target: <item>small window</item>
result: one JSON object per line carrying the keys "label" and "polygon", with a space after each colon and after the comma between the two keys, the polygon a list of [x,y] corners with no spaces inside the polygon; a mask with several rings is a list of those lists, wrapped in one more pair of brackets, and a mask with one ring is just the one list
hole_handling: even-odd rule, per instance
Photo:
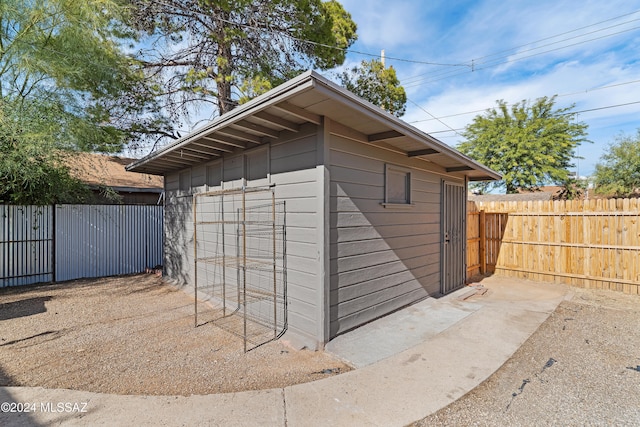
{"label": "small window", "polygon": [[385,165],[385,198],[384,205],[411,205],[411,174],[409,170],[391,165]]}

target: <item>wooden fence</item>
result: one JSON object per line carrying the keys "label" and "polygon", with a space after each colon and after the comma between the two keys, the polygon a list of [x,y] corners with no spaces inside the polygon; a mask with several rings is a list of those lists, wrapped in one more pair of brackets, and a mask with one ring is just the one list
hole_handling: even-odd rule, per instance
{"label": "wooden fence", "polygon": [[610,289],[632,294],[640,294],[640,206],[638,199],[585,200],[581,201],[478,202],[468,202],[468,276],[484,272],[535,280],[560,283],[589,288]]}
{"label": "wooden fence", "polygon": [[504,213],[492,212],[488,213],[483,210],[477,210],[474,203],[469,201],[468,208],[467,233],[467,279],[475,275],[495,272],[498,257],[503,234],[507,225],[508,214]]}

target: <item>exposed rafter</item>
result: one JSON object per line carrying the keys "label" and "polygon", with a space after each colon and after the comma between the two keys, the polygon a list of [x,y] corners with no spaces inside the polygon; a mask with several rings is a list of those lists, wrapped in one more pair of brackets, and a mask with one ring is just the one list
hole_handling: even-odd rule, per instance
{"label": "exposed rafter", "polygon": [[[236,139],[224,136],[225,135],[215,134],[216,133],[201,137],[203,140],[207,140],[215,142],[219,142],[227,146],[239,148],[246,148],[248,143],[239,141]],[[220,148],[222,150],[227,152],[231,152],[232,150]]]}
{"label": "exposed rafter", "polygon": [[380,149],[437,165],[440,171],[455,172],[472,180],[477,178],[500,179],[500,175],[458,152],[440,141],[371,105],[314,72],[310,71],[301,75],[263,95],[218,118],[204,127],[128,166],[127,170],[166,174],[225,156],[238,154],[243,150],[271,142],[286,141],[296,142],[293,132],[313,133],[314,124],[319,132],[328,132],[360,143],[371,148]]}
{"label": "exposed rafter", "polygon": [[457,172],[474,170],[472,167],[468,166],[458,166],[456,167],[450,167],[446,168],[446,171],[449,172]]}
{"label": "exposed rafter", "polygon": [[391,131],[382,132],[374,134],[369,135],[368,139],[370,143],[371,142],[385,140],[402,137],[404,136],[403,134],[394,130],[389,130]]}
{"label": "exposed rafter", "polygon": [[238,128],[249,130],[267,137],[275,138],[279,138],[279,131],[260,125],[250,122],[246,120],[241,120],[241,121],[234,123],[233,126],[240,127]]}
{"label": "exposed rafter", "polygon": [[[218,129],[216,133],[218,133],[229,136],[236,139],[243,141],[251,142],[257,144],[261,144],[264,140],[260,137],[252,134],[228,127],[223,127],[225,128]],[[215,135],[211,136],[215,138]]]}
{"label": "exposed rafter", "polygon": [[266,112],[257,112],[253,117],[263,122],[275,125],[283,129],[288,130],[294,132],[299,132],[299,126],[294,123]]}
{"label": "exposed rafter", "polygon": [[180,149],[180,151],[176,153],[179,154],[181,158],[184,157],[192,158],[197,159],[201,159],[205,160],[210,158],[211,157],[205,154],[199,153],[192,151],[189,147],[185,147]]}
{"label": "exposed rafter", "polygon": [[419,156],[430,155],[440,153],[436,150],[431,148],[426,148],[428,149],[425,149],[410,151],[407,153],[408,157],[414,157]]}
{"label": "exposed rafter", "polygon": [[289,103],[285,101],[278,104],[274,105],[274,107],[280,110],[317,125],[321,125],[321,116],[310,112],[306,110],[295,105]]}
{"label": "exposed rafter", "polygon": [[182,166],[188,166],[192,164],[192,162],[191,162],[186,159],[178,157],[173,153],[167,153],[167,155],[162,157],[162,161],[170,164]]}
{"label": "exposed rafter", "polygon": [[187,147],[192,151],[213,156],[219,156],[223,153],[220,152],[232,152],[232,149],[230,149],[221,145],[212,143],[204,144],[195,142]]}
{"label": "exposed rafter", "polygon": [[344,125],[338,122],[332,121],[330,127],[330,132],[335,135],[337,135],[360,142],[367,142],[368,140],[366,135]]}

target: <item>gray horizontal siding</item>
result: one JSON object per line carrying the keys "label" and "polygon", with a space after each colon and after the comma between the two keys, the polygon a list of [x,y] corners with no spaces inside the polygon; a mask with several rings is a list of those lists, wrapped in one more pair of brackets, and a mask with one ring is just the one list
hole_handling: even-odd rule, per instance
{"label": "gray horizontal siding", "polygon": [[271,182],[275,185],[276,199],[286,201],[287,213],[287,236],[287,279],[289,332],[299,337],[308,337],[308,345],[312,346],[317,342],[319,289],[318,281],[317,212],[316,131],[315,127],[306,127],[289,141],[273,143],[271,147]]}
{"label": "gray horizontal siding", "polygon": [[[428,164],[394,153],[335,137],[333,138],[330,155],[331,192],[330,209],[330,265],[331,337],[438,292],[440,279],[440,191],[441,172],[429,169]],[[408,168],[411,173],[411,207],[397,209],[384,207],[385,163]]]}
{"label": "gray horizontal siding", "polygon": [[[319,256],[317,242],[317,193],[318,189],[316,165],[317,127],[313,125],[305,125],[296,133],[286,133],[285,138],[269,143],[268,178],[248,182],[249,186],[255,185],[274,184],[276,200],[286,202],[286,231],[288,316],[289,330],[302,337],[308,337],[308,343],[312,344],[317,340],[319,288],[318,283]],[[165,247],[166,256],[165,263],[168,276],[184,285],[193,285],[194,278],[192,200],[189,194],[180,190],[180,172],[167,177],[165,187],[167,191],[165,225],[166,242]],[[206,183],[209,190],[236,188],[242,186],[242,177],[246,174],[244,157],[241,152],[223,158],[221,172],[210,170],[208,178],[206,165],[199,165],[190,169],[191,192],[203,190]],[[202,245],[215,241],[216,236],[211,232],[198,236],[199,250],[203,250]],[[212,273],[211,268],[199,264],[198,277],[214,276],[218,281],[222,275]],[[234,254],[237,249],[235,241],[225,243],[226,250]],[[210,186],[218,175],[223,177],[220,185]],[[227,283],[235,283],[235,276],[227,279]],[[271,202],[270,196],[263,201]]]}

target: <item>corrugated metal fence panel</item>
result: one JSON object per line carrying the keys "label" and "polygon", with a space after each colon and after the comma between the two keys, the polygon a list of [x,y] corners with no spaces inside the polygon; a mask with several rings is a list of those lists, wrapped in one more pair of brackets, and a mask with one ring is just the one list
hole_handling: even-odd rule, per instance
{"label": "corrugated metal fence panel", "polygon": [[17,286],[49,281],[53,280],[53,268],[53,222],[51,206],[20,206],[0,205],[0,287]]}
{"label": "corrugated metal fence panel", "polygon": [[56,281],[63,281],[86,277],[99,277],[142,272],[148,267],[153,267],[162,263],[162,232],[163,206],[103,205],[56,205]]}

